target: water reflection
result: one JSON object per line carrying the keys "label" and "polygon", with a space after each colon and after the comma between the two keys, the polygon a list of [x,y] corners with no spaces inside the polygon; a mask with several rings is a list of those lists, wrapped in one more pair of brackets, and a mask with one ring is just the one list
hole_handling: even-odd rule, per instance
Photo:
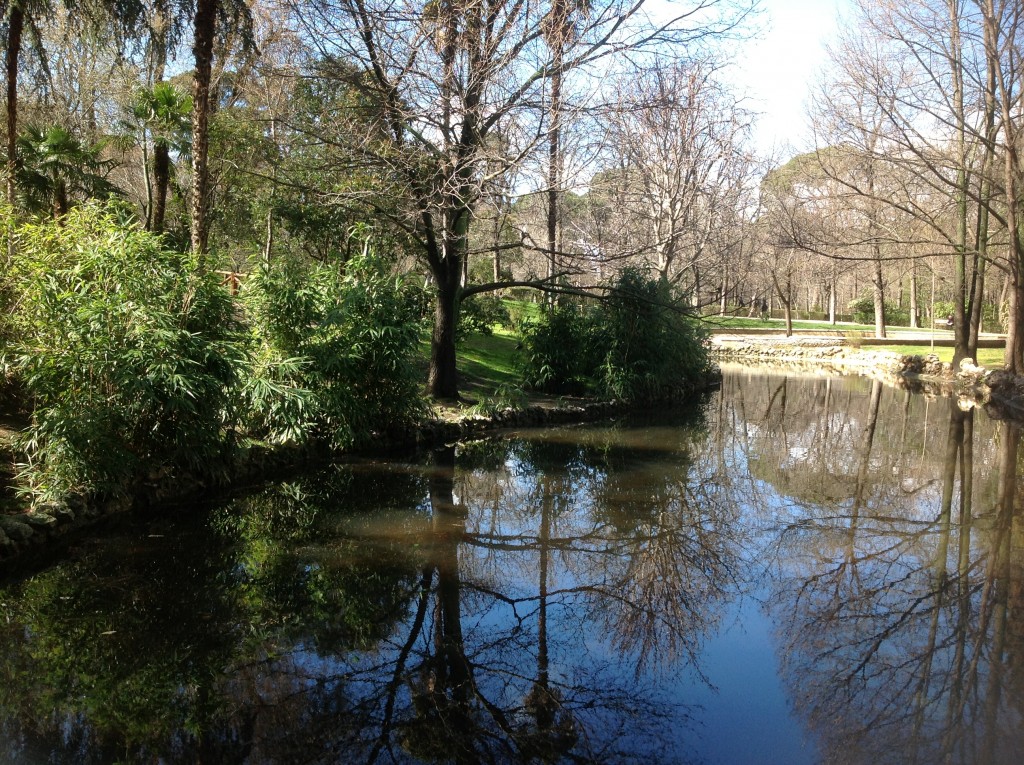
{"label": "water reflection", "polygon": [[[766,541],[773,554],[770,612],[778,628],[784,675],[794,704],[816,735],[824,761],[838,763],[1016,763],[1024,753],[1019,657],[1021,621],[1010,596],[1021,584],[1017,489],[1019,428],[1006,423],[983,422],[984,436],[977,438],[977,414],[961,411],[953,400],[928,401],[888,393],[876,382],[846,413],[837,435],[829,413],[831,397],[828,382],[801,384],[802,408],[816,424],[801,428],[801,418],[789,418],[788,443],[754,439],[752,462],[785,499]],[[771,392],[762,422],[767,430],[779,395]],[[832,444],[804,449],[801,445],[811,432],[815,440]],[[820,490],[804,485],[816,475]]]}
{"label": "water reflection", "polygon": [[433,452],[424,465],[364,465],[276,488],[171,534],[137,528],[79,550],[75,560],[8,588],[4,594],[3,731],[0,760],[104,763],[113,759],[236,762],[575,762],[688,761],[679,737],[688,716],[686,703],[665,688],[664,678],[695,669],[701,638],[715,621],[715,601],[725,598],[736,564],[735,513],[699,489],[689,451],[705,430],[694,424],[663,431],[671,440],[641,454],[628,446],[635,430],[568,429],[481,443]]}
{"label": "water reflection", "polygon": [[[0,762],[399,762],[494,763],[735,761],[869,763],[1011,763],[1024,753],[1024,642],[1018,428],[938,400],[858,379],[790,376],[732,370],[698,416],[675,421],[665,413],[627,423],[530,431],[433,452],[414,462],[352,464],[282,485],[202,515],[134,525],[78,548],[70,561],[0,589]],[[726,697],[767,698],[767,692],[731,675],[722,637],[754,608],[771,619],[777,676],[764,676],[787,691],[789,722],[739,753],[728,748],[751,726],[743,712],[715,721],[696,705],[716,685]],[[734,637],[735,652],[756,650]]]}

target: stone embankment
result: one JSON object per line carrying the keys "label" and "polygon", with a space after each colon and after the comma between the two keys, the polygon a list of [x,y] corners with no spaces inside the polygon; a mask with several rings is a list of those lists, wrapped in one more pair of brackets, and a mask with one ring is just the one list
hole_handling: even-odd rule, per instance
{"label": "stone embankment", "polygon": [[[256,443],[239,453],[222,480],[216,484],[188,477],[152,474],[123,494],[98,501],[74,495],[58,502],[42,503],[27,512],[0,515],[0,573],[7,572],[27,559],[60,548],[67,539],[133,509],[157,508],[190,501],[206,501],[231,492],[239,492],[294,471],[325,463],[332,456],[321,449],[307,445],[267,446]],[[415,431],[383,435],[376,443],[377,450],[436,446],[461,440],[499,429],[591,421],[612,416],[626,409],[620,402],[549,402],[545,404],[503,409],[486,414],[468,414],[455,410],[427,421]]]}
{"label": "stone embankment", "polygon": [[874,377],[894,385],[956,396],[962,409],[984,404],[991,415],[1001,419],[1024,419],[1024,379],[1007,373],[1003,370],[990,370],[976,365],[973,359],[964,359],[956,369],[933,354],[909,355],[886,350],[874,350],[841,344],[833,338],[748,338],[726,336],[713,338],[712,355],[716,360],[777,365],[795,365],[836,373],[851,373]]}

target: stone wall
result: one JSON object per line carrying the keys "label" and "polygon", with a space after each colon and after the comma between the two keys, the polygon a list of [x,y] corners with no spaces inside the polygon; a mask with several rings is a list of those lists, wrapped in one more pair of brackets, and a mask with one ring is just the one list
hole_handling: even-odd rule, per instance
{"label": "stone wall", "polygon": [[1019,382],[1019,399],[1024,403],[1024,380],[976,366],[972,359],[964,359],[956,370],[933,354],[908,355],[886,350],[871,350],[818,341],[772,342],[746,342],[741,339],[712,344],[712,357],[717,360],[778,365],[795,365],[836,373],[857,374],[878,378],[889,384],[958,397],[962,406],[988,404],[995,398],[1003,398],[1002,391],[1013,388],[1007,377]]}

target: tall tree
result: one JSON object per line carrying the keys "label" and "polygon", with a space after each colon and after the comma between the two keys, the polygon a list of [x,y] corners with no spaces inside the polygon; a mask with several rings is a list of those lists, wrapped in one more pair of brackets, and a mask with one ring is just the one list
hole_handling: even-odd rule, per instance
{"label": "tall tree", "polygon": [[194,20],[194,38],[193,45],[194,67],[192,132],[193,138],[191,206],[191,248],[201,262],[205,258],[208,241],[208,224],[207,220],[209,175],[208,167],[210,98],[210,85],[217,10],[221,0],[196,0]]}
{"label": "tall tree", "polygon": [[[310,43],[319,47],[321,54],[355,62],[363,74],[353,82],[379,110],[378,122],[387,132],[347,134],[343,118],[331,132],[332,140],[346,141],[361,164],[390,179],[404,205],[389,220],[416,240],[433,282],[435,297],[429,388],[435,399],[458,398],[455,333],[461,299],[505,283],[462,284],[471,223],[485,175],[488,153],[498,146],[504,147],[498,165],[517,166],[543,144],[546,133],[536,116],[554,71],[552,51],[545,42],[545,28],[552,18],[550,4],[535,5],[501,0],[443,0],[409,4],[399,12],[389,0],[321,0],[317,4],[292,3]],[[566,38],[559,73],[580,72],[600,61],[607,71],[615,55],[633,52],[638,58],[670,43],[684,44],[733,27],[735,4],[719,0],[694,0],[665,22],[652,25],[643,2],[613,0],[580,19],[570,45]],[[489,142],[487,137],[501,128],[504,141]]]}
{"label": "tall tree", "polygon": [[542,26],[544,37],[551,53],[550,102],[549,108],[548,143],[547,224],[548,278],[552,280],[556,278],[559,246],[558,228],[559,214],[558,204],[563,178],[562,131],[563,109],[563,78],[566,52],[570,49],[576,33],[576,18],[588,15],[590,8],[590,0],[552,0],[550,8]]}
{"label": "tall tree", "polygon": [[751,182],[754,168],[744,144],[752,118],[725,86],[716,80],[714,63],[703,60],[670,62],[656,61],[623,77],[615,104],[605,120],[609,160],[620,169],[617,177],[622,187],[619,196],[645,232],[644,254],[662,278],[693,288],[698,284],[698,271],[717,259],[729,242],[722,229],[735,227],[736,221],[751,204],[747,192],[757,187]]}
{"label": "tall tree", "polygon": [[[39,22],[52,12],[54,0],[0,0],[0,15],[3,19],[5,56],[7,147],[7,201],[13,205],[17,195],[16,180],[18,161],[18,75],[22,64],[21,57],[26,33],[34,43],[38,53],[43,56],[40,43]],[[141,0],[105,0],[79,5],[68,0],[62,0],[67,9],[80,14],[84,23],[96,25],[112,24],[124,33],[132,34],[142,13]]]}
{"label": "tall tree", "polygon": [[149,142],[152,141],[152,182],[149,181],[149,167],[145,169],[147,180],[147,226],[150,231],[163,232],[167,198],[172,172],[171,151],[186,152],[190,151],[189,134],[192,99],[167,82],[159,82],[151,89],[145,89],[139,95],[133,108],[133,116],[142,128],[143,158],[147,161]]}
{"label": "tall tree", "polygon": [[211,92],[211,79],[215,40],[219,30],[222,35],[237,30],[244,45],[252,45],[252,17],[248,5],[242,0],[195,0],[193,49],[194,65],[192,132],[191,247],[202,265],[205,261],[208,243],[209,177],[208,161],[209,147],[209,120],[212,107]]}

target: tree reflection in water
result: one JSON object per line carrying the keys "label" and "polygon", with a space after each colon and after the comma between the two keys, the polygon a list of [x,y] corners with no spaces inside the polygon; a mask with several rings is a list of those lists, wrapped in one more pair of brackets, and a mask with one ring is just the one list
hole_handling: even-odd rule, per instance
{"label": "tree reflection in water", "polygon": [[[774,562],[770,611],[778,626],[784,672],[794,703],[818,737],[824,761],[838,763],[1017,763],[1024,752],[1021,659],[1021,579],[1018,427],[1003,422],[995,426],[994,438],[981,439],[984,464],[997,463],[998,477],[976,464],[976,414],[959,410],[955,400],[930,402],[932,412],[910,414],[909,393],[900,418],[896,396],[874,381],[869,394],[847,409],[839,432],[829,412],[831,392],[806,381],[799,384],[803,426],[788,418],[786,452],[780,453],[770,414],[748,423],[750,460],[784,497],[767,540]],[[944,434],[928,417],[947,409]],[[771,412],[779,396],[763,392]],[[741,399],[751,411],[750,388]],[[811,432],[817,445],[803,449]],[[889,409],[879,417],[882,398]]]}
{"label": "tree reflection in water", "polygon": [[[334,469],[182,520],[142,523],[78,547],[71,560],[0,588],[0,762],[394,763],[686,762],[691,751],[692,682],[720,678],[700,658],[730,599],[757,595],[773,623],[783,682],[823,761],[838,763],[1015,763],[1024,759],[1024,640],[1019,429],[955,405],[862,380],[726,371],[722,395],[710,400],[706,423],[633,423],[530,431],[437,451],[421,463],[367,462]],[[725,735],[751,722],[736,716]]]}
{"label": "tree reflection in water", "polygon": [[639,457],[616,429],[569,429],[518,440],[488,442],[435,452],[425,467],[364,465],[284,486],[222,509],[169,542],[149,530],[129,530],[3,592],[4,644],[0,761],[97,762],[159,758],[169,762],[686,762],[679,735],[689,711],[659,683],[688,666],[696,674],[697,649],[736,566],[735,524],[712,489],[701,490],[689,452],[700,427],[664,430],[672,439]]}

